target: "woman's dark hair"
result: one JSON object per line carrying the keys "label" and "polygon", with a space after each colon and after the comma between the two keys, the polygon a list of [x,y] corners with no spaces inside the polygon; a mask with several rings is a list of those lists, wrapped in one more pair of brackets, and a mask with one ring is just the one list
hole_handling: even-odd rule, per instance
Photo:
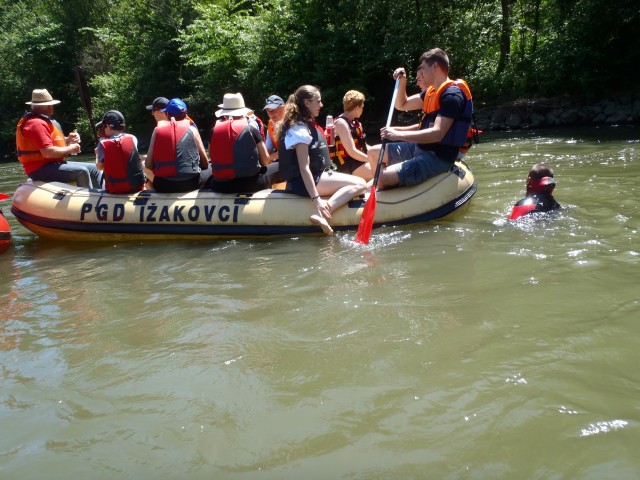
{"label": "woman's dark hair", "polygon": [[286,103],[284,117],[278,133],[278,138],[283,138],[288,129],[292,127],[296,123],[300,122],[309,123],[313,121],[311,113],[305,104],[305,100],[313,100],[320,96],[319,88],[309,85],[302,85],[294,93],[290,95]]}

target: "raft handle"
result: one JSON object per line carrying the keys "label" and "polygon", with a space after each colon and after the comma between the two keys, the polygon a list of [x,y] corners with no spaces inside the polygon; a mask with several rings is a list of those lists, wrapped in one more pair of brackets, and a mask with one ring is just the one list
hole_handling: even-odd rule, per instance
{"label": "raft handle", "polygon": [[450,172],[458,176],[460,179],[464,179],[466,175],[466,171],[460,168],[456,165],[454,164],[451,168]]}

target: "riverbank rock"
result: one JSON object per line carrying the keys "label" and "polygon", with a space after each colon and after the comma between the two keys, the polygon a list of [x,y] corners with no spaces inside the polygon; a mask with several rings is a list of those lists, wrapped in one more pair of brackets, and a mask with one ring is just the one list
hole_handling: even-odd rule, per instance
{"label": "riverbank rock", "polygon": [[485,107],[481,104],[475,105],[475,117],[479,129],[486,131],[505,131],[523,129],[569,126],[635,124],[640,124],[640,95],[634,96],[622,96],[618,98],[590,102],[579,99],[565,98],[549,99],[545,98],[513,101],[496,107]]}

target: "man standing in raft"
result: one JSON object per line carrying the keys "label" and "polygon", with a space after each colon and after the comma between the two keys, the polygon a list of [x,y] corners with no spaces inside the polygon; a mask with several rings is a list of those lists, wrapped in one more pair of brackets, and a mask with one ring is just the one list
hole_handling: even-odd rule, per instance
{"label": "man standing in raft", "polygon": [[553,169],[549,166],[543,163],[538,163],[533,166],[529,172],[527,180],[526,191],[526,197],[518,202],[514,207],[508,220],[515,220],[527,214],[538,212],[547,212],[561,208],[552,194],[556,184]]}
{"label": "man standing in raft", "polygon": [[[458,156],[460,148],[465,144],[470,126],[473,107],[470,91],[465,81],[460,79],[454,81],[448,78],[449,68],[449,58],[442,49],[435,48],[422,54],[417,74],[422,77],[421,85],[428,87],[422,94],[407,97],[405,68],[399,68],[394,71],[394,79],[400,79],[395,109],[406,111],[422,109],[423,114],[419,124],[403,127],[385,127],[381,129],[381,138],[388,143],[384,153],[383,163],[388,166],[381,172],[378,185],[382,188],[415,185],[421,183],[432,177],[449,170]],[[380,145],[371,149],[378,153]]]}
{"label": "man standing in raft", "polygon": [[96,165],[98,169],[103,171],[106,191],[110,193],[132,193],[140,191],[144,188],[145,179],[142,162],[137,147],[137,138],[130,134],[124,133],[125,120],[120,111],[111,110],[106,113],[101,121],[96,124],[96,129],[102,133],[102,137],[96,149]]}
{"label": "man standing in raft", "polygon": [[100,173],[96,166],[90,163],[76,162],[68,162],[64,159],[69,155],[80,153],[80,135],[76,132],[71,132],[68,137],[64,136],[60,124],[51,118],[54,112],[54,106],[61,102],[53,98],[46,89],[35,89],[32,93],[32,100],[25,103],[31,106],[31,110],[24,115],[17,124],[16,133],[17,155],[23,167],[26,174],[35,181],[57,181],[65,183],[75,182],[77,186],[87,188],[101,188]]}

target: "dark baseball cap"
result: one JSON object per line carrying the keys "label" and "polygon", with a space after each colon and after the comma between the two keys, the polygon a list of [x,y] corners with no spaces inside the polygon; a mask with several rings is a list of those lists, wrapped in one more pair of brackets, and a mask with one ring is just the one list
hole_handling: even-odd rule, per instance
{"label": "dark baseball cap", "polygon": [[107,125],[115,129],[122,129],[125,125],[125,121],[124,117],[120,111],[114,110],[109,110],[104,116],[102,120],[94,126],[98,129]]}
{"label": "dark baseball cap", "polygon": [[146,106],[147,111],[148,110],[160,110],[164,109],[168,105],[169,101],[167,98],[163,97],[157,97],[152,103],[151,105]]}

